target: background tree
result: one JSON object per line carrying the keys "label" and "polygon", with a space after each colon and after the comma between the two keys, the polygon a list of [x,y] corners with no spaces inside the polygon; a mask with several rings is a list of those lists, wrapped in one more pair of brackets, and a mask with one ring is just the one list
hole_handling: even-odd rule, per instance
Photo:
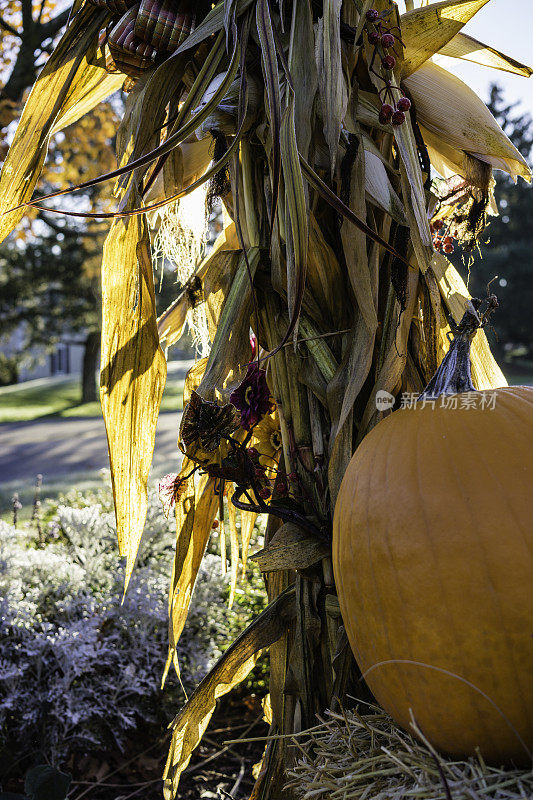
{"label": "background tree", "polygon": [[[32,212],[0,251],[0,317],[3,335],[9,335],[19,324],[24,326],[24,349],[36,345],[52,350],[62,335],[74,334],[85,337],[81,387],[81,402],[90,402],[97,399],[96,371],[98,362],[100,327],[100,295],[99,282],[102,245],[108,225],[99,221],[57,217],[52,213]],[[1,6],[0,73],[7,77],[0,93],[0,130],[6,135],[8,126],[19,114],[26,95],[69,15],[69,9],[58,10],[55,0],[11,0]],[[74,185],[113,167],[115,163],[113,144],[118,118],[112,103],[102,104],[52,139],[38,189],[42,194]],[[76,197],[77,209],[91,212],[105,210],[109,202],[100,186]],[[0,162],[5,158],[7,143],[0,144]]]}
{"label": "background tree", "polygon": [[[495,194],[500,213],[498,217],[492,217],[483,237],[480,255],[476,253],[470,274],[470,285],[472,293],[480,297],[485,296],[487,283],[498,275],[498,280],[491,286],[500,299],[500,306],[494,318],[494,327],[498,337],[496,344],[498,348],[512,351],[521,345],[529,356],[533,350],[533,328],[531,324],[531,276],[533,268],[533,190],[531,185],[520,180],[516,186],[506,174],[499,171],[495,173],[496,183]],[[517,148],[526,158],[530,159],[533,146],[533,121],[530,114],[522,111],[519,103],[510,104],[506,102],[502,88],[493,83],[490,90],[489,108]]]}
{"label": "background tree", "polygon": [[4,0],[0,12],[0,27],[2,34],[0,41],[0,56],[1,74],[8,74],[0,93],[0,130],[4,129],[18,116],[26,89],[32,85],[47,56],[52,51],[55,39],[67,21],[70,11],[70,7],[58,9],[56,0]]}

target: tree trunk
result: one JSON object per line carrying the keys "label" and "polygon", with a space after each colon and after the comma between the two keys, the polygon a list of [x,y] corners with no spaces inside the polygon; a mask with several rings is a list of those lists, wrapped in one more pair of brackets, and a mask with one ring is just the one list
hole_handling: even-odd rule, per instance
{"label": "tree trunk", "polygon": [[98,398],[98,391],[96,374],[98,366],[98,359],[100,347],[100,331],[90,331],[85,341],[82,369],[82,382],[81,403],[95,402]]}

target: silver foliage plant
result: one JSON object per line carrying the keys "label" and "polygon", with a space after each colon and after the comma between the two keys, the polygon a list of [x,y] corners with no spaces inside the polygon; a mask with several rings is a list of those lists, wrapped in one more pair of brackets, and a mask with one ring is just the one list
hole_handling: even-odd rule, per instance
{"label": "silver foliage plant", "polygon": [[[94,501],[81,508],[60,505],[48,531],[51,542],[41,549],[29,528],[17,529],[0,520],[0,749],[6,748],[17,757],[34,752],[60,766],[71,754],[124,748],[139,726],[164,729],[177,703],[183,702],[183,690],[176,679],[169,679],[163,692],[160,686],[168,642],[167,576],[173,554],[172,521],[165,518],[155,492],[149,497],[148,524],[136,573],[121,606],[124,581],[123,566],[116,553],[114,517]],[[253,610],[244,604],[227,609],[228,581],[221,575],[219,558],[208,553],[203,562],[189,614],[189,623],[179,649],[183,683],[188,693],[202,679],[239,629],[248,623]],[[79,494],[74,501],[84,502]]]}

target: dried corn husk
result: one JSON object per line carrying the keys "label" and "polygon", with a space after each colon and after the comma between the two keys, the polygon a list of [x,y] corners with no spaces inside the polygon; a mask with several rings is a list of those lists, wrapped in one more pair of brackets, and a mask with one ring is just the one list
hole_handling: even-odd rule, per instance
{"label": "dried corn husk", "polygon": [[[473,91],[458,78],[436,64],[427,62],[404,81],[416,104],[418,121],[426,133],[430,147],[439,154],[442,141],[444,157],[449,160],[449,148],[453,148],[455,153],[462,154],[467,153],[510,174],[514,178],[520,176],[529,182],[531,177],[530,170],[525,160],[505,134],[485,105]],[[458,174],[467,175],[463,156],[456,165]]]}

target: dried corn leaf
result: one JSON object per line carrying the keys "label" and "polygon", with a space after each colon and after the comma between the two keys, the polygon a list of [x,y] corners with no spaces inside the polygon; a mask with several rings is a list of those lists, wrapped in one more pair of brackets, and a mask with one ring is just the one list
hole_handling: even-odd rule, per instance
{"label": "dried corn leaf", "polygon": [[392,185],[389,178],[384,164],[382,160],[379,156],[367,149],[365,142],[365,188],[368,199],[375,205],[387,212],[393,219],[401,225],[405,226],[407,221],[403,205]]}
{"label": "dried corn leaf", "polygon": [[172,723],[172,740],[164,774],[165,784],[165,798],[175,797],[181,774],[189,762],[191,755],[204,733],[215,708],[216,700],[228,692],[248,675],[256,662],[260,652],[271,645],[282,637],[296,613],[294,589],[291,588],[279,595],[251,624],[233,643],[199,685]]}
{"label": "dried corn leaf", "polygon": [[[367,238],[364,232],[352,225],[348,220],[344,220],[341,229],[341,236],[349,278],[359,309],[369,330],[375,331],[377,327],[376,298],[377,285],[374,278],[370,276],[367,252]],[[350,185],[349,207],[359,218],[364,220],[366,216],[365,187],[366,183],[365,173],[366,160],[365,151],[360,142],[355,161],[351,171]]]}
{"label": "dried corn leaf", "polygon": [[72,107],[82,99],[85,85],[85,75],[89,62],[95,57],[98,41],[98,32],[106,17],[105,13],[96,11],[88,4],[74,19],[65,32],[35,83],[28,99],[0,175],[0,242],[16,227],[24,214],[24,208],[8,213],[13,208],[30,199],[41,171],[46,155],[50,133],[59,116],[67,114],[69,107],[64,103],[68,93]]}
{"label": "dried corn leaf", "polygon": [[191,472],[195,464],[185,457],[183,461],[179,476],[181,482],[179,496],[175,506],[175,513],[177,536],[176,548],[169,591],[169,642],[167,659],[162,677],[161,686],[163,689],[171,663],[173,664],[177,675],[180,675],[179,664],[177,654],[177,646],[183,625],[179,625],[180,619],[178,614],[178,620],[176,625],[174,618],[174,609],[176,586],[180,578],[185,559],[182,552],[187,550],[182,543],[191,541],[195,513],[196,499],[196,492],[194,476]]}
{"label": "dried corn leaf", "polygon": [[[176,505],[176,548],[169,597],[169,653],[166,671],[173,660],[179,675],[176,649],[187,618],[190,603],[199,568],[204,554],[218,507],[218,497],[214,491],[214,480],[203,474],[195,488],[194,478],[190,478],[182,496]],[[194,463],[185,457],[181,474],[186,475],[194,467]]]}
{"label": "dried corn leaf", "polygon": [[272,233],[277,211],[281,168],[280,144],[281,110],[280,90],[277,55],[272,23],[269,0],[257,0],[256,9],[256,22],[261,48],[262,66],[268,102],[268,108],[272,146],[272,185],[271,218],[270,228]]}
{"label": "dried corn leaf", "polygon": [[421,269],[425,271],[429,255],[433,249],[432,241],[427,214],[425,192],[416,143],[410,120],[407,116],[405,123],[394,128],[394,135],[406,179],[402,183],[404,207],[412,232],[416,231],[417,258]]}
{"label": "dried corn leaf", "polygon": [[[457,324],[460,320],[470,301],[470,296],[465,284],[456,269],[443,255],[435,253],[431,265],[431,269],[437,281],[445,304]],[[471,364],[472,378],[476,389],[491,389],[506,386],[507,382],[492,354],[484,331],[478,330],[475,335],[471,347]]]}
{"label": "dried corn leaf", "polygon": [[[407,279],[405,309],[399,318],[395,314],[391,316],[392,337],[390,345],[378,374],[362,418],[356,443],[359,443],[363,437],[378,420],[379,415],[376,409],[376,393],[382,389],[392,394],[400,379],[407,360],[407,343],[417,297],[419,277],[417,268],[408,270]],[[389,332],[384,331],[384,336]]]}
{"label": "dried corn leaf", "polygon": [[401,31],[402,39],[405,45],[404,58],[401,68],[401,78],[406,77],[411,74],[455,37],[466,23],[486,4],[489,0],[445,0],[424,7],[409,11],[401,16]]}
{"label": "dried corn leaf", "polygon": [[291,523],[286,523],[279,528],[265,547],[250,557],[258,566],[262,572],[267,572],[280,570],[305,569],[315,564],[327,556],[331,554],[331,548],[324,542],[303,532],[301,528]]}
{"label": "dried corn leaf", "polygon": [[532,69],[495,49],[461,32],[459,33],[439,51],[439,55],[463,60],[530,78],[533,73]]}
{"label": "dried corn leaf", "polygon": [[312,130],[311,124],[312,118],[311,111],[318,86],[318,78],[316,64],[314,56],[315,44],[311,7],[308,0],[293,0],[292,17],[289,50],[289,66],[295,93],[294,102],[295,126],[299,152],[307,159],[311,140]]}
{"label": "dried corn leaf", "polygon": [[149,236],[145,220],[141,216],[114,220],[105,243],[102,266],[102,315],[101,400],[108,441],[120,554],[127,557],[125,581],[127,586],[134,564],[145,521],[147,506],[146,487],[153,453],[158,412],[166,378],[166,363],[159,345],[155,314],[155,302]]}
{"label": "dried corn leaf", "polygon": [[[506,171],[513,177],[520,175],[529,182],[531,178],[530,170],[525,160],[505,134],[481,99],[461,80],[435,63],[428,62],[405,80],[405,85],[413,97],[417,113],[417,121],[434,136],[428,143],[440,152],[440,141],[446,147],[465,152],[499,169]],[[460,174],[465,175],[465,165],[461,165]],[[402,131],[407,126],[403,125],[399,127]]]}
{"label": "dried corn leaf", "polygon": [[289,312],[289,333],[296,330],[304,293],[307,268],[308,238],[308,217],[307,206],[296,138],[294,111],[295,103],[293,90],[289,91],[288,104],[284,112],[281,125],[280,142],[285,194],[292,248],[287,247],[287,293]]}
{"label": "dried corn leaf", "polygon": [[204,357],[196,362],[188,371],[184,382],[183,399],[183,408],[189,403],[192,393],[197,391],[198,388],[204,375],[207,362],[207,357]]}
{"label": "dried corn leaf", "polygon": [[248,254],[248,262],[251,272],[250,277],[244,254],[240,256],[239,263],[223,306],[204,377],[197,392],[206,400],[212,400],[216,397],[227,400],[231,392],[242,379],[251,355],[249,340],[250,317],[253,309],[251,280],[259,264],[260,254],[259,248],[251,248]]}
{"label": "dried corn leaf", "polygon": [[330,175],[333,176],[336,164],[342,120],[344,119],[348,100],[348,95],[343,73],[340,32],[340,14],[343,0],[324,0],[323,7],[323,17],[318,20],[316,42],[316,58],[319,89],[322,106],[324,135],[330,152]]}
{"label": "dried corn leaf", "polygon": [[[177,49],[173,55],[175,57],[185,52],[194,48],[212,35],[224,29],[224,19],[225,11],[224,2],[218,2],[209,12],[200,24],[184,41]],[[254,0],[236,0],[236,16],[240,16],[245,10],[251,6]]]}
{"label": "dried corn leaf", "polygon": [[105,52],[97,50],[92,60],[90,51],[83,58],[75,81],[73,81],[66,96],[60,113],[51,130],[52,135],[74,123],[91,110],[121,88],[124,81],[124,75],[120,73],[109,73],[105,68],[106,59]]}

